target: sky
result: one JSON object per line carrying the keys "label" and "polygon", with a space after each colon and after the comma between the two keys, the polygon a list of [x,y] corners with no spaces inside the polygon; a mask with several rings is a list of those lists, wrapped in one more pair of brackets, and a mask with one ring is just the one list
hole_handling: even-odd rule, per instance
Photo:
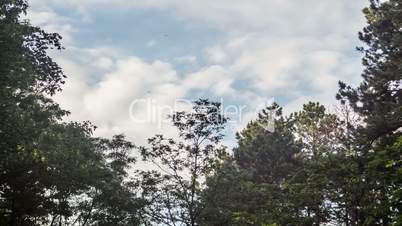
{"label": "sky", "polygon": [[65,51],[50,53],[56,62],[63,68],[68,77],[62,92],[53,97],[63,108],[72,112],[66,120],[84,121],[89,120],[97,126],[96,135],[108,137],[124,132],[128,139],[138,144],[144,144],[146,139],[156,134],[175,136],[176,132],[165,117],[174,109],[189,109],[188,101],[203,98],[222,102],[224,113],[231,117],[224,142],[227,146],[235,146],[234,134],[256,117],[259,110],[273,101],[284,107],[285,113],[297,111],[308,101],[319,101],[330,109],[337,103],[335,99],[339,79],[353,85],[360,81],[361,68],[361,54],[355,50],[360,44],[357,34],[365,24],[361,10],[369,1],[360,0],[168,0],[31,0],[28,16],[32,24],[40,26],[49,32],[56,32],[62,34]]}

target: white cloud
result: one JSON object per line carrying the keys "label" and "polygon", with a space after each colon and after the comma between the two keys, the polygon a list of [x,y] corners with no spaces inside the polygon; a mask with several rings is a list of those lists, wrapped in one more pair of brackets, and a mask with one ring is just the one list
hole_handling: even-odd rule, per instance
{"label": "white cloud", "polygon": [[209,90],[214,94],[218,96],[230,96],[234,91],[231,86],[233,82],[233,79],[226,69],[221,66],[213,65],[209,67],[188,75],[187,75],[181,84],[188,89],[196,89]]}
{"label": "white cloud", "polygon": [[72,43],[72,35],[76,31],[71,24],[71,20],[68,18],[59,15],[55,13],[52,9],[46,8],[41,8],[39,9],[29,10],[27,17],[33,25],[39,26],[45,30],[45,31],[50,32],[59,33],[63,38],[64,43]]}
{"label": "white cloud", "polygon": [[[96,135],[109,137],[117,133],[124,133],[139,144],[145,142],[146,138],[150,137],[157,133],[163,133],[174,137],[174,130],[167,119],[167,115],[171,113],[172,107],[177,107],[176,110],[184,109],[190,107],[185,103],[177,101],[181,99],[185,101],[192,90],[206,89],[218,95],[228,95],[233,91],[230,87],[231,79],[224,69],[218,66],[211,66],[199,72],[187,75],[183,78],[179,77],[177,73],[169,63],[158,61],[148,63],[137,57],[121,55],[107,48],[91,49],[67,49],[63,55],[57,57],[58,62],[69,76],[62,92],[55,96],[55,100],[60,103],[62,108],[73,111],[68,120],[89,120],[98,126]],[[87,62],[100,62],[108,67],[99,66],[99,63],[88,64]],[[140,100],[135,105],[131,105],[135,100]],[[144,122],[136,121],[132,118],[144,120]],[[90,75],[96,72],[96,76]],[[80,57],[73,57],[79,55]]]}
{"label": "white cloud", "polygon": [[[69,76],[65,90],[55,98],[62,106],[72,111],[72,120],[90,120],[99,126],[98,134],[107,136],[123,132],[141,143],[148,137],[158,132],[174,134],[171,127],[166,127],[161,130],[156,123],[141,124],[132,122],[128,113],[131,101],[141,98],[153,98],[159,106],[174,105],[176,98],[195,97],[190,94],[195,90],[203,90],[210,95],[250,106],[244,120],[234,127],[238,130],[256,115],[253,109],[268,98],[284,99],[290,100],[285,109],[288,112],[300,109],[302,103],[311,100],[332,103],[337,89],[337,80],[356,81],[361,70],[359,59],[352,55],[356,39],[356,34],[362,25],[362,17],[360,10],[365,2],[345,0],[334,1],[296,0],[222,0],[218,1],[208,0],[183,1],[179,0],[87,0],[83,1],[75,0],[66,1],[56,0],[33,0],[30,15],[33,23],[42,26],[47,30],[59,32],[67,38],[68,49],[61,55],[55,55],[58,61]],[[72,26],[72,21],[97,22],[91,18],[99,7],[106,7],[112,12],[119,13],[120,8],[135,10],[142,8],[154,13],[167,12],[181,23],[215,28],[227,35],[220,39],[214,40],[195,52],[189,52],[182,56],[171,56],[163,61],[156,58],[147,62],[131,53],[126,53],[111,47],[99,47],[92,49],[76,49],[73,37],[80,34]],[[56,14],[51,7],[56,5],[75,10],[82,18],[68,18]],[[185,74],[174,67],[181,64],[194,65],[193,73]],[[138,118],[145,118],[149,112],[143,110],[146,105],[133,111]],[[163,50],[163,44],[151,39],[144,44],[148,47],[157,46]],[[203,59],[206,61],[202,68],[198,68]],[[173,40],[171,44],[181,46]]]}
{"label": "white cloud", "polygon": [[212,47],[206,48],[204,52],[205,52],[208,62],[213,63],[222,63],[225,61],[226,55],[225,53],[220,46],[216,46]]}
{"label": "white cloud", "polygon": [[276,32],[288,34],[296,32],[303,32],[314,33],[318,31],[327,33],[349,31],[359,29],[361,15],[355,10],[359,10],[367,3],[363,1],[340,0],[336,1],[326,0],[319,1],[313,0],[254,0],[251,2],[248,0],[222,0],[218,1],[212,0],[194,0],[190,1],[174,0],[87,0],[83,1],[79,0],[33,0],[31,4],[35,6],[45,4],[61,4],[75,8],[79,12],[92,10],[98,7],[106,7],[110,9],[123,8],[158,10],[164,10],[173,13],[176,17],[186,20],[190,19],[195,21],[207,23],[225,30],[237,31],[254,29],[254,31],[264,29],[275,30]]}
{"label": "white cloud", "polygon": [[[234,80],[225,68],[215,65],[204,68],[197,72],[180,77],[170,63],[158,61],[148,63],[137,57],[121,55],[107,48],[91,49],[73,49],[67,49],[63,55],[57,57],[58,62],[69,76],[62,92],[55,96],[55,100],[60,103],[62,108],[73,111],[68,120],[89,120],[98,126],[96,135],[109,137],[117,133],[125,133],[129,138],[141,144],[149,137],[159,133],[175,136],[175,131],[167,118],[173,107],[177,110],[190,108],[187,101],[197,97],[189,95],[193,90],[208,90],[212,95],[224,97],[225,104],[232,99],[253,97],[253,104],[258,102],[257,97],[252,93],[247,94],[233,89],[232,84]],[[107,67],[99,67],[98,63],[89,64],[86,62],[101,62],[106,61]],[[134,100],[140,100],[136,104],[132,106]],[[136,121],[132,118],[144,120],[144,122]],[[90,76],[95,72],[96,76]],[[73,57],[78,55],[81,57]]]}
{"label": "white cloud", "polygon": [[[92,49],[79,49],[71,48],[66,50],[62,55],[57,55],[56,60],[61,65],[68,77],[67,81],[62,92],[55,96],[55,100],[61,104],[62,107],[73,112],[68,120],[89,120],[99,127],[97,131],[97,135],[104,136],[110,136],[117,133],[126,133],[131,139],[138,138],[138,141],[145,141],[145,138],[154,134],[157,130],[156,126],[147,124],[138,124],[134,123],[130,120],[129,109],[130,103],[137,98],[145,98],[151,92],[156,100],[167,101],[165,97],[175,98],[172,93],[178,93],[179,87],[170,90],[166,89],[162,92],[158,90],[158,86],[163,86],[177,80],[176,72],[171,68],[169,64],[158,61],[151,63],[147,63],[136,57],[128,57],[117,53],[106,48]],[[92,64],[87,62],[97,62]],[[100,62],[102,66],[98,66]]]}
{"label": "white cloud", "polygon": [[94,66],[99,68],[100,69],[105,69],[103,70],[111,69],[111,67],[112,67],[114,63],[112,59],[108,57],[101,57],[98,59],[96,59],[93,63]]}
{"label": "white cloud", "polygon": [[[224,43],[213,48],[218,49],[225,57],[225,61],[221,62],[225,70],[236,80],[245,80],[249,82],[244,83],[244,89],[250,89],[261,95],[270,96],[275,96],[296,97],[306,91],[321,93],[330,93],[335,94],[338,80],[354,81],[351,77],[358,77],[360,70],[360,60],[351,54],[353,50],[347,41],[342,45],[333,40],[338,40],[343,41],[342,37],[334,35],[324,36],[319,40],[312,40],[311,38],[302,36],[285,38],[273,38],[266,34],[247,34],[228,41],[221,42]],[[346,64],[349,69],[344,69]],[[208,51],[207,52],[207,58],[209,58]]]}

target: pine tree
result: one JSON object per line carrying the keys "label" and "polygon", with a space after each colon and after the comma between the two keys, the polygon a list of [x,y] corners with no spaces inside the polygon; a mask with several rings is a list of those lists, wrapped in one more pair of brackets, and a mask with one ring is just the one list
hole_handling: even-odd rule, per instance
{"label": "pine tree", "polygon": [[[337,96],[344,104],[349,104],[362,118],[364,122],[358,128],[354,147],[359,171],[355,174],[356,184],[363,184],[358,191],[362,197],[354,206],[356,213],[351,225],[388,225],[395,224],[401,212],[400,204],[394,202],[395,194],[400,190],[401,182],[397,175],[400,168],[399,163],[402,149],[395,148],[401,135],[402,117],[402,0],[381,1],[377,0],[371,0],[371,5],[363,10],[368,24],[359,35],[360,40],[366,45],[357,49],[364,53],[363,62],[364,70],[362,75],[363,81],[357,88],[353,88],[341,82],[339,92]],[[390,164],[393,167],[385,167]]]}

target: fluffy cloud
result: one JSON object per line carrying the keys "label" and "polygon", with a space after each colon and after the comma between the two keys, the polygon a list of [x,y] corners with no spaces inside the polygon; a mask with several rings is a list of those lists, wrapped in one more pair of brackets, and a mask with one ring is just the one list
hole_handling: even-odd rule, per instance
{"label": "fluffy cloud", "polygon": [[[273,97],[286,107],[286,112],[298,110],[303,103],[309,100],[320,101],[329,105],[333,104],[338,80],[343,80],[354,83],[359,79],[358,75],[361,70],[359,57],[352,52],[357,42],[356,33],[363,24],[360,9],[365,4],[361,1],[341,0],[337,1],[291,0],[256,0],[252,2],[245,0],[223,0],[219,1],[205,0],[182,1],[176,0],[87,0],[83,1],[33,0],[30,15],[33,23],[55,32],[59,32],[67,38],[67,50],[62,54],[53,54],[69,76],[64,91],[54,98],[65,108],[72,111],[71,120],[91,120],[99,127],[97,135],[108,136],[117,133],[125,133],[132,139],[141,143],[148,137],[156,133],[174,134],[173,128],[163,121],[170,110],[168,106],[189,107],[175,100],[201,97],[224,98],[225,104],[247,105],[248,107],[243,116],[232,127],[237,131],[256,115],[255,110]],[[72,21],[98,22],[90,19],[101,7],[107,8],[113,13],[119,14],[119,10],[146,10],[153,13],[168,12],[175,19],[179,26],[186,25],[205,27],[212,27],[225,34],[197,51],[161,59],[142,59],[134,53],[128,53],[112,47],[80,48],[74,37],[80,35],[80,31],[73,28]],[[81,19],[57,15],[52,7],[58,6],[67,11],[75,10],[71,15],[81,15]],[[156,48],[163,49],[163,43],[154,41],[153,37],[149,37],[149,42],[145,44],[150,51]],[[133,105],[133,100],[153,99],[154,103],[140,102]],[[192,66],[190,72],[180,69],[182,65]],[[172,40],[168,45],[175,45],[180,49],[181,43]],[[132,119],[145,119],[146,123],[136,122]],[[196,92],[202,90],[202,95]]]}
{"label": "fluffy cloud", "polygon": [[[90,120],[98,126],[97,135],[110,137],[113,134],[124,132],[132,138],[143,140],[163,129],[170,130],[168,124],[158,125],[163,122],[157,120],[164,120],[165,115],[160,118],[150,119],[147,115],[151,112],[146,105],[135,105],[130,112],[130,107],[134,100],[152,100],[154,105],[163,106],[172,106],[176,98],[181,98],[184,94],[184,90],[176,84],[178,80],[176,71],[171,68],[170,64],[158,61],[148,63],[134,56],[114,56],[103,51],[90,49],[81,49],[79,50],[71,50],[73,55],[79,54],[81,58],[71,58],[68,56],[62,56],[58,61],[69,77],[63,91],[55,96],[55,100],[59,102],[62,107],[72,111],[73,113],[69,119],[74,120]],[[99,73],[95,76],[86,76],[93,72]],[[93,64],[85,64],[86,61],[97,62]],[[142,119],[142,122],[132,120],[132,118]]]}
{"label": "fluffy cloud", "polygon": [[234,91],[231,86],[234,80],[231,76],[226,69],[221,66],[213,65],[201,70],[197,72],[188,75],[182,80],[182,85],[188,89],[198,89],[205,90],[209,91],[218,96],[232,95]]}
{"label": "fluffy cloud", "polygon": [[179,77],[176,70],[168,63],[159,61],[147,62],[137,57],[120,55],[107,48],[101,49],[70,49],[68,54],[64,54],[55,58],[69,76],[63,90],[53,98],[64,108],[74,112],[67,120],[90,120],[98,126],[97,135],[108,137],[117,133],[125,133],[131,138],[141,143],[154,134],[159,133],[174,135],[174,131],[166,117],[175,110],[187,109],[193,97],[189,95],[193,90],[208,90],[217,96],[231,95],[232,90],[230,86],[232,79],[223,67],[217,66],[208,67],[198,72]]}
{"label": "fluffy cloud", "polygon": [[352,81],[355,76],[359,74],[360,69],[359,62],[355,55],[351,54],[349,43],[339,44],[342,38],[338,36],[324,36],[319,40],[312,40],[306,37],[280,39],[274,39],[264,35],[247,35],[247,36],[232,40],[217,48],[226,56],[225,66],[229,69],[230,73],[239,78],[247,79],[251,81],[252,88],[256,88],[266,95],[300,95],[303,91],[326,92],[333,92],[337,87],[337,80],[343,80]]}
{"label": "fluffy cloud", "polygon": [[37,8],[29,11],[29,18],[32,24],[39,26],[48,32],[53,32],[61,34],[63,38],[64,43],[68,44],[72,42],[72,35],[76,31],[71,24],[71,20],[69,18],[65,17],[59,15],[49,8],[45,8],[41,7],[42,8]]}
{"label": "fluffy cloud", "polygon": [[73,7],[79,12],[88,11],[101,7],[107,7],[111,9],[126,8],[138,9],[161,10],[169,11],[176,17],[185,20],[189,19],[202,22],[205,22],[225,30],[235,31],[252,29],[260,31],[274,30],[281,33],[290,34],[296,32],[317,32],[324,33],[341,32],[345,30],[354,31],[359,28],[361,18],[356,10],[361,9],[366,2],[360,1],[340,0],[336,1],[326,0],[319,1],[313,0],[302,0],[298,1],[290,0],[255,0],[251,2],[248,0],[222,0],[218,1],[212,0],[194,0],[190,1],[174,0],[87,0],[83,1],[79,0],[32,0],[33,6],[45,4],[63,5]]}

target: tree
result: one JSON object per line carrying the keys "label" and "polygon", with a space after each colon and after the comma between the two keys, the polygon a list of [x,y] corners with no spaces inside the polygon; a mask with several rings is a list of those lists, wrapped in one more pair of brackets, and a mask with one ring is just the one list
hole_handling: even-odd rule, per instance
{"label": "tree", "polygon": [[[299,156],[301,148],[296,142],[291,130],[291,124],[288,119],[282,116],[282,110],[276,103],[259,113],[258,119],[249,123],[246,128],[237,135],[238,147],[234,149],[233,157],[228,159],[216,169],[214,174],[207,179],[208,188],[204,191],[203,198],[205,207],[203,213],[203,225],[287,225],[291,224],[302,225],[302,215],[289,197],[289,193],[285,186],[287,181],[299,170]],[[271,132],[265,129],[267,123],[273,120],[275,124],[275,131]]]}
{"label": "tree", "polygon": [[[30,26],[29,21],[20,19],[26,12],[28,5],[25,0],[2,0],[0,4],[0,199],[0,224],[13,226],[22,225],[69,225],[73,224],[90,225],[112,225],[127,224],[140,225],[139,210],[143,203],[136,196],[135,183],[127,181],[127,171],[132,161],[127,152],[134,146],[129,142],[125,141],[123,136],[118,136],[111,140],[92,138],[94,127],[89,122],[77,123],[60,121],[69,113],[62,109],[48,96],[60,91],[65,76],[62,70],[47,54],[48,49],[62,49],[60,42],[61,36],[54,33],[47,33],[38,27]],[[93,203],[93,208],[83,208],[86,202]]]}
{"label": "tree", "polygon": [[391,134],[402,127],[402,83],[402,69],[400,66],[402,62],[402,33],[401,29],[402,19],[402,5],[400,0],[392,0],[386,1],[370,0],[371,5],[363,10],[368,24],[359,35],[360,40],[364,42],[367,47],[360,47],[357,49],[364,53],[363,62],[365,69],[362,74],[363,82],[355,89],[340,81],[340,89],[337,98],[350,104],[354,110],[363,116],[366,124],[365,128],[365,132],[369,140],[374,140],[386,134]]}
{"label": "tree", "polygon": [[20,16],[25,13],[28,6],[26,1],[18,1],[6,0],[1,2],[0,9],[0,116],[1,123],[0,128],[0,193],[1,197],[0,204],[2,211],[2,222],[6,222],[10,225],[31,225],[39,218],[45,217],[50,204],[44,196],[45,192],[45,181],[39,179],[47,168],[39,162],[43,160],[38,155],[37,142],[45,130],[50,126],[68,112],[62,110],[42,93],[52,94],[59,89],[64,75],[60,69],[46,54],[46,49],[51,48],[61,49],[60,36],[56,34],[49,34],[39,28],[31,26],[27,21],[21,21]]}
{"label": "tree", "polygon": [[[363,10],[368,24],[359,35],[360,40],[365,43],[365,47],[357,48],[364,53],[363,62],[364,70],[362,75],[363,81],[356,89],[341,82],[337,98],[345,104],[349,104],[362,118],[365,123],[360,125],[357,131],[355,149],[358,171],[356,177],[357,183],[363,185],[360,192],[364,198],[356,204],[356,216],[351,225],[393,225],[399,217],[394,212],[400,213],[400,206],[391,200],[395,197],[394,192],[398,190],[394,187],[400,183],[398,177],[389,177],[397,174],[390,172],[386,165],[398,161],[399,157],[390,147],[396,144],[401,135],[402,119],[402,88],[401,84],[402,78],[402,70],[401,66],[402,60],[402,2],[398,0],[381,1],[371,0],[371,5]],[[402,151],[398,149],[399,155]]]}
{"label": "tree", "polygon": [[141,152],[144,160],[153,164],[158,170],[151,172],[142,172],[144,196],[152,203],[147,212],[153,221],[158,224],[169,225],[183,225],[192,226],[199,225],[199,219],[201,210],[200,199],[200,194],[204,187],[205,178],[213,169],[215,165],[220,158],[225,155],[225,148],[218,144],[223,136],[222,131],[227,120],[225,116],[221,114],[219,103],[209,101],[204,99],[201,99],[194,102],[193,111],[189,112],[177,112],[173,114],[171,118],[174,126],[178,129],[179,135],[179,140],[175,140],[171,138],[164,138],[161,134],[149,139],[150,148],[142,147]]}
{"label": "tree", "polygon": [[308,218],[311,218],[311,225],[320,225],[329,221],[330,217],[330,213],[328,188],[329,180],[326,170],[326,164],[329,164],[330,157],[340,152],[340,141],[344,132],[340,128],[338,119],[336,115],[327,113],[325,107],[317,103],[310,102],[303,105],[303,110],[290,115],[293,125],[292,129],[295,137],[302,146],[302,156],[303,166],[300,170],[289,183],[296,196],[302,195],[301,204],[305,208]]}
{"label": "tree", "polygon": [[[252,170],[254,179],[257,182],[272,183],[280,183],[293,171],[293,167],[296,163],[294,156],[299,152],[298,145],[294,142],[294,138],[289,126],[290,124],[286,118],[282,116],[282,109],[276,104],[273,105],[260,113],[258,119],[249,123],[243,131],[237,134],[238,146],[234,151],[234,157],[240,168]],[[264,126],[270,120],[275,120],[275,131],[273,132],[266,130]],[[273,114],[270,112],[276,112]]]}
{"label": "tree", "polygon": [[129,171],[136,160],[130,152],[134,147],[133,143],[126,141],[124,135],[115,135],[112,140],[97,137],[94,141],[98,152],[102,154],[103,167],[92,174],[87,176],[95,176],[90,188],[85,190],[83,194],[86,198],[82,201],[78,201],[76,209],[75,218],[74,222],[78,223],[83,226],[88,225],[93,225],[102,226],[113,225],[117,226],[122,225],[140,225],[147,221],[142,215],[142,209],[146,203],[138,195],[140,194],[137,181],[129,178]]}

